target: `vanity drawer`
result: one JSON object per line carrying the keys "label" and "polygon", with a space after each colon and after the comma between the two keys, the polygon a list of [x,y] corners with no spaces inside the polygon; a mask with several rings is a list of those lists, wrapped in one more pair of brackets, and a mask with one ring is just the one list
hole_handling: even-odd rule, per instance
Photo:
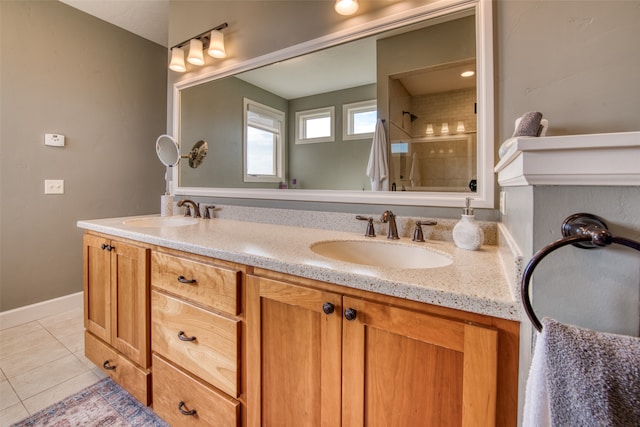
{"label": "vanity drawer", "polygon": [[[121,354],[87,331],[85,331],[85,356],[105,373],[109,377],[125,389],[143,404],[148,405],[151,403],[151,377],[149,372],[138,367]],[[108,369],[104,366],[115,367],[114,369]]]}
{"label": "vanity drawer", "polygon": [[239,321],[226,318],[183,301],[156,291],[152,291],[152,350],[235,398],[238,394],[238,349]]}
{"label": "vanity drawer", "polygon": [[[239,402],[228,397],[198,380],[167,362],[162,358],[153,354],[153,367],[154,373],[153,389],[154,411],[173,427],[184,426],[202,426],[233,427],[238,425],[240,407]],[[195,415],[181,413],[181,409],[186,412],[196,410]],[[179,404],[184,401],[183,407]]]}
{"label": "vanity drawer", "polygon": [[239,314],[238,297],[238,285],[240,281],[240,271],[223,268],[154,251],[152,255],[152,286],[159,288],[205,305],[217,310],[234,315]]}

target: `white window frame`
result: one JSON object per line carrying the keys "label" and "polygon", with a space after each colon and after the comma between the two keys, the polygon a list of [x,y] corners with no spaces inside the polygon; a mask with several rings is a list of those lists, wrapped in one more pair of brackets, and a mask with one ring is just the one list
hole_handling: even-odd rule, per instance
{"label": "white window frame", "polygon": [[[295,129],[295,144],[302,144],[330,142],[335,141],[335,106],[329,106],[331,107],[326,107],[296,112],[295,117],[296,122]],[[330,135],[325,137],[311,138],[305,138],[307,120],[322,118],[324,117],[330,117]]]}
{"label": "white window frame", "polygon": [[348,140],[367,139],[373,137],[374,132],[364,133],[354,133],[354,121],[353,119],[354,115],[360,112],[371,111],[377,111],[377,100],[375,99],[363,101],[343,105],[343,140]]}
{"label": "white window frame", "polygon": [[[243,103],[243,182],[280,182],[284,181],[285,173],[285,168],[284,155],[286,143],[285,128],[286,130],[286,113],[269,106],[259,103],[248,98],[244,98]],[[248,135],[247,128],[249,124],[248,113],[250,106],[253,106],[263,114],[270,116],[280,122],[280,129],[274,133],[276,136],[276,146],[275,150],[274,161],[276,172],[274,175],[256,175],[247,173],[247,151]],[[259,125],[253,124],[253,127],[260,128]],[[273,130],[264,128],[262,130],[271,131]]]}

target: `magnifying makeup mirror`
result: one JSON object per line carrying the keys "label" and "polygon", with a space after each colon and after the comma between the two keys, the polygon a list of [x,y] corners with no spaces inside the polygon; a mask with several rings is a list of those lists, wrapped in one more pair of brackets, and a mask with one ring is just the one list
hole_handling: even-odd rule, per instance
{"label": "magnifying makeup mirror", "polygon": [[156,141],[156,152],[159,159],[167,168],[165,177],[166,183],[166,194],[170,194],[170,187],[171,167],[178,165],[181,158],[189,158],[189,167],[196,168],[201,165],[208,152],[208,145],[206,141],[202,140],[197,141],[192,148],[189,153],[181,156],[179,147],[177,142],[171,135],[163,134]]}

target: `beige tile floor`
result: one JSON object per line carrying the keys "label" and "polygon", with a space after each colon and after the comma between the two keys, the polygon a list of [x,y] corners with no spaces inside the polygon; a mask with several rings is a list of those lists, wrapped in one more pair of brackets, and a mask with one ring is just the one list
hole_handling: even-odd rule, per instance
{"label": "beige tile floor", "polygon": [[84,355],[83,320],[83,310],[80,308],[0,331],[0,427],[8,426],[96,382],[105,376]]}

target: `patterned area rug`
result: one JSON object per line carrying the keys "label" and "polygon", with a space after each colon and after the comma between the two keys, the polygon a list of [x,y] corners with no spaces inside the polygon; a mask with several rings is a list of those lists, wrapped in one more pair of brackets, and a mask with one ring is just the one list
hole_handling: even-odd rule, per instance
{"label": "patterned area rug", "polygon": [[51,406],[40,411],[28,418],[13,425],[15,427],[40,426],[63,427],[89,426],[94,427],[98,426],[127,427],[131,426],[158,427],[170,427],[149,408],[143,405],[109,378],[105,378],[97,383]]}

